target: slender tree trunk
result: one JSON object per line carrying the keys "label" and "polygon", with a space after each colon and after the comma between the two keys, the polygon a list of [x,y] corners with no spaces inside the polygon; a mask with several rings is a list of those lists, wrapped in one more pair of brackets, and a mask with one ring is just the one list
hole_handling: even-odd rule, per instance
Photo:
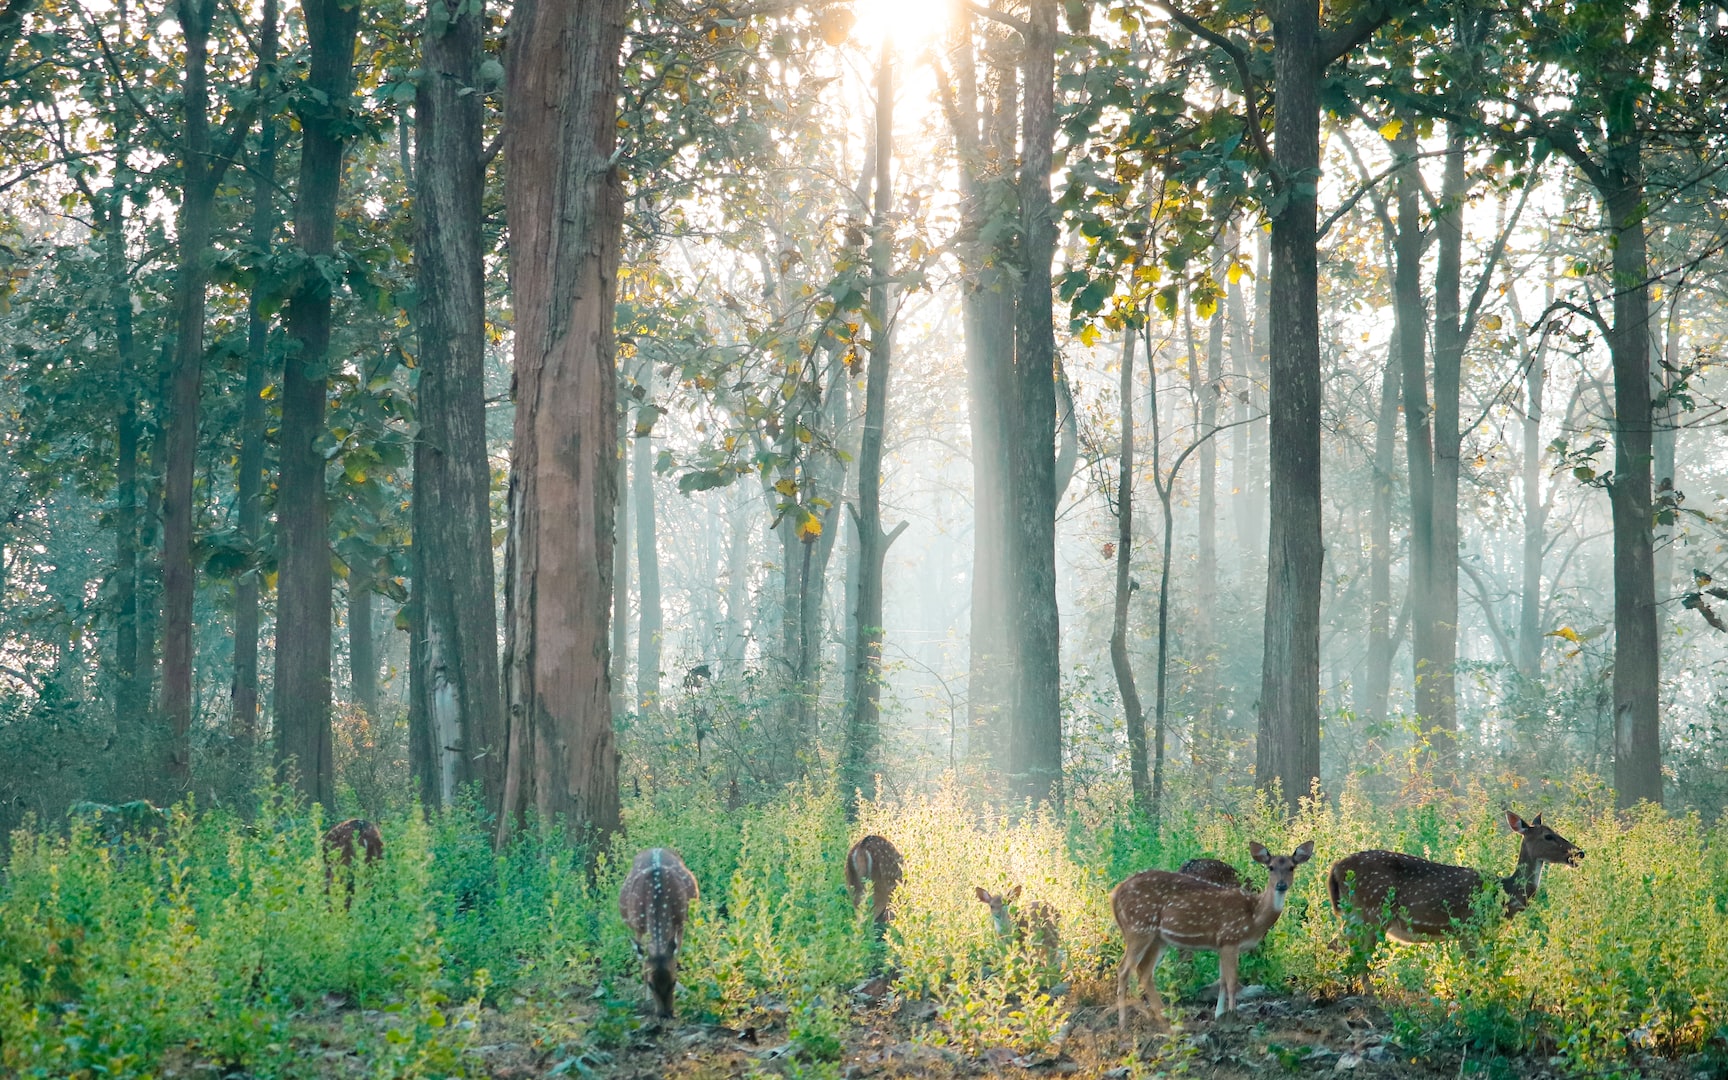
{"label": "slender tree trunk", "polygon": [[[1200,475],[1198,499],[1198,581],[1196,589],[1198,646],[1194,659],[1200,663],[1201,700],[1208,712],[1210,708],[1212,676],[1209,655],[1212,645],[1211,616],[1216,604],[1218,571],[1217,542],[1217,439],[1210,437],[1218,427],[1219,391],[1223,381],[1224,326],[1225,313],[1221,303],[1208,322],[1205,378],[1197,387],[1198,423],[1195,437],[1203,439],[1199,452]],[[1222,274],[1222,262],[1216,268]]]}
{"label": "slender tree trunk", "polygon": [[372,717],[377,717],[378,657],[374,621],[374,593],[370,568],[351,568],[348,580],[348,620],[350,675],[350,703]]}
{"label": "slender tree trunk", "polygon": [[[309,798],[332,807],[335,785],[331,732],[332,583],[324,457],[314,445],[324,428],[332,319],[332,292],[323,275],[312,274],[293,291],[287,306],[286,329],[291,345],[284,372],[281,429],[281,474],[278,502],[279,593],[274,683],[291,691],[275,695],[278,764],[295,766],[298,788]],[[328,257],[335,251],[335,228],[348,126],[345,115],[354,82],[353,64],[360,13],[358,6],[334,0],[304,0],[310,64],[307,88],[329,104],[308,108],[300,117],[303,138],[294,225],[296,245],[309,258]]]}
{"label": "slender tree trunk", "polygon": [[1375,440],[1370,532],[1370,560],[1369,639],[1363,713],[1370,722],[1381,722],[1387,717],[1392,665],[1397,644],[1391,632],[1391,524],[1395,469],[1396,431],[1400,385],[1400,360],[1395,336],[1384,368]]}
{"label": "slender tree trunk", "polygon": [[1679,432],[1678,404],[1668,396],[1681,363],[1678,310],[1682,293],[1677,288],[1671,295],[1669,324],[1665,336],[1659,331],[1651,334],[1653,400],[1660,403],[1653,406],[1653,494],[1656,525],[1653,556],[1655,597],[1659,606],[1674,594],[1675,501],[1677,490],[1677,447]]}
{"label": "slender tree trunk", "polygon": [[611,700],[614,717],[621,718],[631,713],[633,706],[628,694],[630,682],[628,670],[629,654],[629,598],[632,576],[630,560],[630,500],[622,497],[623,493],[630,491],[628,443],[631,424],[627,406],[621,414],[616,484],[621,497],[617,501],[615,526],[613,600],[611,634]]}
{"label": "slender tree trunk", "polygon": [[194,492],[207,280],[206,255],[211,239],[218,172],[212,160],[208,115],[207,57],[215,0],[180,0],[178,15],[185,41],[186,69],[182,90],[184,115],[182,199],[177,223],[179,254],[174,306],[175,340],[166,423],[166,469],[163,511],[163,660],[162,709],[169,726],[168,780],[177,792],[190,784],[190,728],[192,715],[193,605],[196,583],[192,559]]}
{"label": "slender tree trunk", "polygon": [[[1258,538],[1249,536],[1250,517],[1249,498],[1250,419],[1254,409],[1252,389],[1254,383],[1253,344],[1245,300],[1239,280],[1230,282],[1227,277],[1225,299],[1226,325],[1232,377],[1228,392],[1234,403],[1230,455],[1231,514],[1235,528],[1238,552],[1236,563],[1242,578],[1251,560],[1250,554],[1259,547]],[[1237,225],[1232,221],[1224,238],[1225,249],[1234,257],[1240,256],[1241,236]]]}
{"label": "slender tree trunk", "polygon": [[1284,805],[1293,812],[1319,777],[1319,609],[1322,569],[1320,426],[1321,393],[1317,269],[1317,205],[1313,184],[1305,179],[1319,174],[1319,88],[1318,7],[1299,0],[1280,0],[1274,6],[1276,119],[1274,131],[1276,168],[1284,179],[1286,203],[1272,224],[1270,395],[1270,496],[1267,591],[1256,778],[1261,786],[1279,785]]}
{"label": "slender tree trunk", "polygon": [[1124,710],[1125,731],[1129,749],[1131,786],[1136,807],[1149,814],[1152,810],[1152,798],[1148,783],[1147,754],[1144,712],[1136,684],[1127,642],[1129,608],[1132,588],[1131,561],[1133,546],[1134,426],[1133,403],[1136,391],[1133,373],[1135,348],[1139,331],[1131,326],[1125,330],[1120,367],[1120,445],[1117,491],[1118,536],[1110,656]]}
{"label": "slender tree trunk", "polygon": [[1010,440],[1014,598],[1014,625],[1017,637],[1013,780],[1020,794],[1036,801],[1062,799],[1062,736],[1060,706],[1060,635],[1055,593],[1054,523],[1055,437],[1054,343],[1051,269],[1056,239],[1049,189],[1055,130],[1054,92],[1055,0],[1031,0],[1024,58],[1023,154],[1020,176],[1022,280],[1016,322],[1017,437]]}
{"label": "slender tree trunk", "polygon": [[507,70],[506,202],[511,231],[511,285],[515,300],[515,439],[513,444],[508,637],[509,745],[500,841],[530,806],[547,822],[562,818],[573,837],[599,844],[619,827],[618,757],[609,708],[608,661],[616,482],[616,371],[613,323],[623,216],[622,186],[611,159],[615,139],[619,57],[625,22],[624,0],[603,0],[571,5],[521,0],[512,13]]}
{"label": "slender tree trunk", "polygon": [[106,271],[109,279],[111,308],[113,312],[120,411],[116,423],[117,449],[116,467],[114,700],[116,729],[129,734],[141,731],[144,718],[144,697],[140,683],[139,611],[138,477],[141,429],[136,400],[138,367],[133,320],[133,293],[127,264],[125,228],[126,188],[132,177],[128,159],[130,144],[129,133],[116,132],[116,174],[104,216]]}
{"label": "slender tree trunk", "polygon": [[414,767],[424,805],[449,806],[460,784],[479,782],[487,810],[501,809],[506,721],[500,676],[484,390],[485,337],[483,103],[470,89],[481,83],[485,14],[481,2],[432,0],[423,36],[423,69],[416,100],[417,328],[420,345],[418,399],[420,430],[415,442],[412,565],[414,593],[409,665],[409,709]]}
{"label": "slender tree trunk", "polygon": [[1253,344],[1250,366],[1249,400],[1251,412],[1263,416],[1248,425],[1247,484],[1245,491],[1244,559],[1251,565],[1258,564],[1266,547],[1267,475],[1269,467],[1269,425],[1267,390],[1270,377],[1271,308],[1273,291],[1270,235],[1261,232],[1256,254],[1254,299]]}
{"label": "slender tree trunk", "polygon": [[[240,537],[247,553],[246,567],[234,582],[234,644],[231,698],[233,735],[240,741],[243,759],[249,759],[258,739],[259,643],[263,570],[258,557],[264,519],[262,496],[266,436],[264,390],[272,375],[269,320],[261,310],[263,283],[255,283],[248,299],[247,362],[240,421],[240,440],[236,499]],[[277,222],[275,181],[278,126],[273,109],[261,119],[259,151],[254,163],[251,243],[259,252],[268,252],[274,247]],[[265,0],[259,60],[261,68],[273,71],[277,60],[279,26],[277,0]]]}
{"label": "slender tree trunk", "polygon": [[725,671],[728,678],[737,679],[743,675],[749,637],[747,612],[750,573],[751,525],[753,517],[748,496],[742,484],[734,487],[729,511],[731,532],[728,550],[727,565],[725,651]]}
{"label": "slender tree trunk", "polygon": [[1615,470],[1611,488],[1614,539],[1615,655],[1613,678],[1616,743],[1614,777],[1618,806],[1631,806],[1641,800],[1662,802],[1660,735],[1659,634],[1654,590],[1652,476],[1652,410],[1649,355],[1649,295],[1645,196],[1639,143],[1623,133],[1618,134],[1617,152],[1604,171],[1603,197],[1613,235],[1614,324],[1610,342],[1615,391]]}
{"label": "slender tree trunk", "polygon": [[1523,537],[1522,550],[1522,573],[1518,640],[1520,672],[1524,679],[1534,682],[1542,678],[1541,581],[1545,540],[1545,510],[1541,496],[1540,473],[1546,346],[1539,344],[1526,358],[1526,401],[1522,426]]}
{"label": "slender tree trunk", "polygon": [[1460,400],[1462,360],[1467,338],[1462,324],[1461,281],[1463,254],[1463,214],[1469,183],[1465,173],[1465,135],[1456,125],[1449,126],[1441,193],[1441,209],[1434,222],[1438,250],[1435,280],[1432,546],[1430,575],[1433,650],[1428,675],[1433,713],[1424,713],[1443,769],[1450,770],[1456,763],[1457,741],[1456,672],[1457,658],[1459,549],[1458,491],[1460,474]]}
{"label": "slender tree trunk", "polygon": [[[639,600],[637,659],[637,708],[644,712],[657,711],[659,706],[663,623],[655,499],[653,483],[654,467],[651,435],[637,427],[633,449],[634,498]],[[643,363],[639,380],[651,401],[653,393],[652,365]]]}
{"label": "slender tree trunk", "polygon": [[854,520],[859,546],[856,628],[850,665],[854,672],[852,694],[847,704],[847,718],[841,768],[842,789],[850,806],[861,792],[867,795],[878,752],[881,647],[883,636],[883,562],[891,538],[881,530],[880,485],[892,335],[889,323],[889,277],[892,257],[891,180],[893,116],[893,77],[891,45],[884,41],[876,77],[875,177],[872,232],[870,310],[871,337],[866,376],[866,401],[859,461],[858,497]]}

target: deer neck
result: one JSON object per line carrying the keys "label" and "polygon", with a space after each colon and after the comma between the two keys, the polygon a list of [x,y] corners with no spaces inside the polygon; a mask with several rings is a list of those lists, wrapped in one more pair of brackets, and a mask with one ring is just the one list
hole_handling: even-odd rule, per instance
{"label": "deer neck", "polygon": [[1521,851],[1518,863],[1511,876],[1501,879],[1502,887],[1508,896],[1507,905],[1508,914],[1516,914],[1526,908],[1539,887],[1544,865],[1540,860],[1526,858]]}
{"label": "deer neck", "polygon": [[1281,916],[1288,893],[1279,894],[1273,882],[1269,880],[1256,902],[1251,925],[1256,932],[1256,939],[1264,934]]}

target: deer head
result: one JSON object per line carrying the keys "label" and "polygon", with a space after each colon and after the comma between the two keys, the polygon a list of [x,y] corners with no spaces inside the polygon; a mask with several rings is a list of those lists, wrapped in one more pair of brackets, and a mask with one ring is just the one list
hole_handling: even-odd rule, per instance
{"label": "deer head", "polygon": [[1526,907],[1539,886],[1544,864],[1578,865],[1584,857],[1584,851],[1543,823],[1541,812],[1527,822],[1514,812],[1507,810],[1506,819],[1509,828],[1520,836],[1521,840],[1517,866],[1511,876],[1501,881],[1509,896],[1508,913],[1516,913]]}
{"label": "deer head", "polygon": [[1258,842],[1250,842],[1251,854],[1255,861],[1266,867],[1269,872],[1268,881],[1262,896],[1270,901],[1272,911],[1276,913],[1283,910],[1287,894],[1292,885],[1296,867],[1310,859],[1313,854],[1313,841],[1306,841],[1289,856],[1274,855],[1263,845]]}

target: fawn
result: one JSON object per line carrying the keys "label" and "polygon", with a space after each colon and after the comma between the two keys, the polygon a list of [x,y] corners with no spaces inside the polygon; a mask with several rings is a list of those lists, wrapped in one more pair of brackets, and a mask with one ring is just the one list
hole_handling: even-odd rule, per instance
{"label": "fawn", "polygon": [[656,848],[638,852],[620,890],[619,909],[624,922],[631,932],[636,953],[642,959],[645,983],[659,1017],[672,1018],[677,971],[677,956],[690,904],[699,897],[697,882],[678,855],[670,849]]}
{"label": "fawn", "polygon": [[[1473,869],[1434,862],[1398,852],[1370,850],[1352,854],[1332,865],[1327,883],[1333,909],[1344,916],[1347,901],[1355,918],[1397,941],[1409,943],[1446,936],[1471,917],[1475,897],[1492,879]],[[1497,880],[1505,894],[1505,914],[1514,915],[1526,908],[1539,886],[1545,863],[1576,865],[1585,853],[1543,823],[1541,813],[1528,822],[1508,810],[1506,824],[1522,838],[1517,865],[1511,875]]]}
{"label": "fawn", "polygon": [[1111,895],[1113,913],[1124,938],[1124,955],[1117,978],[1119,1026],[1126,1028],[1128,974],[1136,973],[1155,1026],[1166,1031],[1168,1026],[1155,982],[1156,965],[1165,947],[1215,951],[1219,955],[1220,983],[1215,1017],[1234,1009],[1237,995],[1237,964],[1240,953],[1257,946],[1280,916],[1297,866],[1313,857],[1313,842],[1308,840],[1288,856],[1274,855],[1257,841],[1249,845],[1254,859],[1269,869],[1268,883],[1259,895],[1183,874],[1151,869],[1134,875],[1115,887]]}
{"label": "fawn", "polygon": [[1031,901],[1022,910],[1017,904],[1023,888],[1017,884],[999,896],[980,886],[974,889],[978,900],[989,907],[996,930],[1002,939],[1009,942],[1029,940],[1044,965],[1051,968],[1059,966],[1059,936],[1057,914],[1054,908],[1041,901]]}
{"label": "fawn", "polygon": [[889,905],[892,894],[903,879],[903,862],[901,854],[893,844],[882,836],[871,834],[859,839],[850,849],[845,863],[845,875],[854,908],[862,901],[866,884],[871,887],[873,920],[880,925],[889,921]]}
{"label": "fawn", "polygon": [[333,862],[338,862],[349,872],[345,876],[348,904],[352,901],[353,881],[351,876],[357,842],[364,855],[364,864],[370,865],[382,857],[384,848],[381,832],[375,824],[363,819],[354,818],[343,821],[331,827],[323,836],[322,845],[327,893],[333,882]]}

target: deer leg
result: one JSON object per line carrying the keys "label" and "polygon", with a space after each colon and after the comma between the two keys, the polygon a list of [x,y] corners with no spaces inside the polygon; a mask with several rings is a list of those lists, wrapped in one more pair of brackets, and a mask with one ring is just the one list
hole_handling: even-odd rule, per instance
{"label": "deer leg", "polygon": [[1237,988],[1237,967],[1239,952],[1236,948],[1227,947],[1219,949],[1219,990],[1215,1013],[1215,1018],[1221,1017],[1228,1011],[1234,1011]]}
{"label": "deer leg", "polygon": [[1169,1026],[1165,1017],[1162,1000],[1155,985],[1155,972],[1165,944],[1161,937],[1154,937],[1139,964],[1138,977],[1155,1026],[1159,1031],[1169,1031]]}
{"label": "deer leg", "polygon": [[1127,987],[1130,974],[1136,969],[1150,942],[1140,943],[1127,939],[1125,934],[1124,956],[1119,967],[1117,983],[1118,995],[1119,1028],[1126,1030],[1127,1022]]}

